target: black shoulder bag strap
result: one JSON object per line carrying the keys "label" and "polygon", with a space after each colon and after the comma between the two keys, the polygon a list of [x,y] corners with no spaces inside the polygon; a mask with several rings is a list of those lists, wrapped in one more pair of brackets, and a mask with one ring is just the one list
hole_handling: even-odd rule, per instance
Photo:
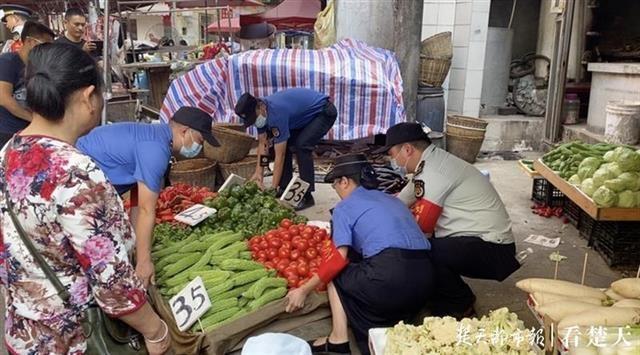
{"label": "black shoulder bag strap", "polygon": [[63,285],[55,273],[35,247],[20,223],[14,211],[14,206],[8,191],[8,183],[6,174],[7,168],[6,164],[9,148],[12,141],[11,140],[4,155],[4,181],[3,190],[5,197],[8,212],[19,236],[33,257],[48,279],[54,286],[58,294],[65,303],[69,300],[70,296],[69,292]]}

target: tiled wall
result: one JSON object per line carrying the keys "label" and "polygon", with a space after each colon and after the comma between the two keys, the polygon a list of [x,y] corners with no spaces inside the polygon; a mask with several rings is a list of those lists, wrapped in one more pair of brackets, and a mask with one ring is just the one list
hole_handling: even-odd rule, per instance
{"label": "tiled wall", "polygon": [[424,0],[422,39],[444,31],[452,31],[453,51],[452,66],[444,86],[447,111],[472,116],[479,116],[480,102],[487,35],[490,4],[490,0]]}

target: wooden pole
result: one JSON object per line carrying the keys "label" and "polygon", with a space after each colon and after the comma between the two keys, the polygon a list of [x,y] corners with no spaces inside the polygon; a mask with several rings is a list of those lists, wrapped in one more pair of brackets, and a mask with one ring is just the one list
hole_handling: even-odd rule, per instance
{"label": "wooden pole", "polygon": [[554,280],[556,280],[558,275],[559,260],[557,259],[556,258],[555,263]]}
{"label": "wooden pole", "polygon": [[585,278],[586,274],[587,263],[588,259],[588,252],[585,253],[585,254],[583,266],[581,281],[581,284],[584,285]]}

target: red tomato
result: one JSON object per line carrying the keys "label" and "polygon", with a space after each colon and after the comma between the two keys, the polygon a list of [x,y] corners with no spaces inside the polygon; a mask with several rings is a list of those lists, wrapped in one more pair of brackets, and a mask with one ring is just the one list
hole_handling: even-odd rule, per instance
{"label": "red tomato", "polygon": [[275,264],[273,265],[277,265],[280,261],[281,259],[280,257],[276,257],[272,260],[271,261]]}
{"label": "red tomato", "polygon": [[316,267],[314,268],[310,268],[309,271],[310,275],[317,274],[319,269]]}
{"label": "red tomato", "polygon": [[315,234],[319,234],[321,238],[325,239],[328,235],[327,230],[323,228],[321,228],[317,230]]}
{"label": "red tomato", "polygon": [[260,250],[257,254],[259,259],[266,259],[267,257],[267,251],[265,250]]}
{"label": "red tomato", "polygon": [[282,247],[278,249],[278,256],[281,258],[289,258],[290,254],[290,250],[286,248]]}
{"label": "red tomato", "polygon": [[300,258],[301,254],[301,252],[299,250],[295,249],[293,250],[291,250],[290,255],[291,260],[296,260]]}
{"label": "red tomato", "polygon": [[270,230],[272,231],[268,231],[265,235],[265,237],[272,236],[274,236],[278,233],[274,230]]}
{"label": "red tomato", "polygon": [[312,234],[314,233],[314,229],[310,226],[306,226],[303,231],[303,233],[307,233]]}
{"label": "red tomato", "polygon": [[264,266],[268,268],[269,269],[275,269],[275,265],[274,262],[270,261],[266,261],[265,263],[264,261]]}
{"label": "red tomato", "polygon": [[308,248],[305,252],[305,257],[310,261],[315,259],[318,255],[318,253],[316,249],[312,248]]}
{"label": "red tomato", "polygon": [[280,227],[287,228],[287,229],[291,227],[292,225],[292,221],[289,219],[283,219],[280,223]]}
{"label": "red tomato", "polygon": [[279,256],[277,249],[271,248],[272,249],[268,249],[267,254],[269,260],[273,260],[275,258]]}
{"label": "red tomato", "polygon": [[298,264],[299,266],[299,261],[292,260],[289,265],[289,267],[296,268],[297,268]]}
{"label": "red tomato", "polygon": [[300,287],[304,285],[304,284],[310,279],[307,278],[299,280],[298,285],[297,283],[297,287]]}
{"label": "red tomato", "polygon": [[294,288],[298,287],[299,280],[298,277],[290,277],[292,278],[287,278],[287,280],[289,288]]}
{"label": "red tomato", "polygon": [[282,246],[282,242],[279,238],[275,238],[269,241],[269,243],[270,247],[275,248],[280,248]]}
{"label": "red tomato", "polygon": [[302,262],[299,262],[297,266],[297,271],[300,276],[305,277],[309,275],[309,271],[310,271],[309,267],[306,263]]}
{"label": "red tomato", "polygon": [[310,268],[310,269],[315,268],[317,269],[319,267],[320,263],[318,259],[319,258],[315,258],[315,259],[310,260],[308,264]]}
{"label": "red tomato", "polygon": [[286,231],[281,233],[280,232],[280,236],[281,240],[286,241],[290,241],[292,239],[292,235],[288,232]]}
{"label": "red tomato", "polygon": [[312,236],[313,237],[309,240],[314,242],[314,245],[319,243],[322,242],[322,237],[317,232]]}
{"label": "red tomato", "polygon": [[304,230],[301,235],[304,240],[308,240],[312,239],[313,235],[313,233],[309,233],[305,231]]}
{"label": "red tomato", "polygon": [[302,252],[307,251],[305,250],[309,249],[309,243],[305,240],[303,240],[294,245],[296,248],[297,249]]}
{"label": "red tomato", "polygon": [[291,250],[292,246],[292,242],[288,241],[283,241],[282,243],[282,247],[287,248],[287,249]]}
{"label": "red tomato", "polygon": [[266,261],[266,259],[260,258],[258,258],[257,261],[264,264]]}
{"label": "red tomato", "polygon": [[260,240],[259,246],[261,250],[267,250],[269,247],[269,242],[268,244],[267,240],[262,240],[261,242]]}
{"label": "red tomato", "polygon": [[290,263],[284,260],[280,260],[276,265],[276,269],[280,272],[284,272],[284,271],[288,266],[289,264]]}
{"label": "red tomato", "polygon": [[289,228],[288,231],[292,236],[296,236],[300,234],[300,230],[299,227],[294,225]]}
{"label": "red tomato", "polygon": [[317,245],[316,243],[315,249],[317,250],[318,254],[320,254],[322,250],[323,245],[321,244],[323,243],[318,243]]}
{"label": "red tomato", "polygon": [[289,267],[285,268],[284,273],[285,278],[296,277],[296,278],[299,276],[296,268],[291,266],[287,266]]}
{"label": "red tomato", "polygon": [[293,237],[291,241],[292,243],[292,244],[297,242],[303,240],[304,238],[300,236],[296,236],[294,237]]}

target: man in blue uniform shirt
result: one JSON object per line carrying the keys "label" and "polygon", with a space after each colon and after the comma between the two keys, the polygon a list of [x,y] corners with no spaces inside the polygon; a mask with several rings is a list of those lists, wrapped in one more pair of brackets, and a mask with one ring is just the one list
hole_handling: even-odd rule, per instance
{"label": "man in blue uniform shirt", "polygon": [[280,91],[272,95],[258,99],[247,93],[242,94],[235,107],[235,111],[244,121],[246,126],[256,125],[259,133],[259,159],[253,179],[262,185],[264,169],[269,163],[267,143],[272,141],[274,152],[274,168],[272,185],[281,194],[293,176],[292,154],[295,152],[301,180],[310,184],[309,190],[296,209],[300,210],[315,205],[313,197],[315,175],[313,157],[313,149],[332,127],[335,122],[337,115],[336,108],[330,101],[328,96],[313,90],[304,88],[295,88]]}
{"label": "man in blue uniform shirt", "polygon": [[147,284],[153,280],[154,268],[151,259],[151,243],[156,214],[156,205],[159,194],[164,185],[172,153],[179,154],[186,158],[192,158],[198,155],[202,148],[203,140],[214,146],[220,146],[212,133],[212,120],[210,115],[199,109],[191,107],[182,107],[174,115],[169,124],[120,123],[98,127],[77,141],[77,147],[92,158],[104,172],[119,193],[123,194],[135,187],[137,188],[138,212],[134,222],[136,237],[136,274]]}

